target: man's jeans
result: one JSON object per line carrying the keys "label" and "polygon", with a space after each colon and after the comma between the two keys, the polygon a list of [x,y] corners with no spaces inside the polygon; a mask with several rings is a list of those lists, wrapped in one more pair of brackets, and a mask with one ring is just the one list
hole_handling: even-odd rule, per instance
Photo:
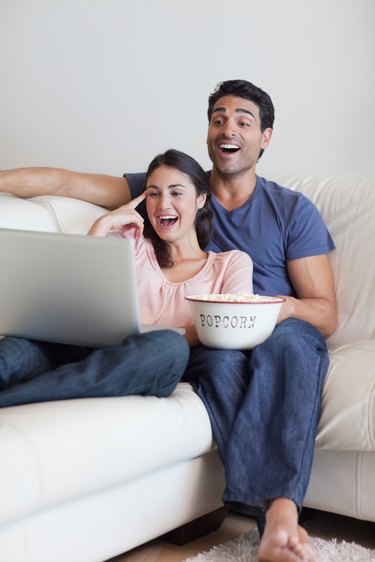
{"label": "man's jeans", "polygon": [[211,421],[213,433],[225,469],[226,487],[223,498],[225,503],[246,513],[246,506],[266,507],[269,500],[282,497],[292,499],[301,509],[310,476],[319,413],[322,387],[328,367],[328,355],[325,341],[317,330],[308,323],[295,319],[289,319],[276,326],[270,338],[249,352],[200,348],[193,349],[184,380],[189,380],[206,406]]}
{"label": "man's jeans", "polygon": [[150,395],[162,397],[169,396],[183,375],[189,356],[189,348],[184,338],[176,332],[168,330],[160,330],[126,338],[121,345],[102,348],[90,348],[33,341],[20,338],[7,337],[0,342],[0,407],[29,403],[76,398],[133,395]]}

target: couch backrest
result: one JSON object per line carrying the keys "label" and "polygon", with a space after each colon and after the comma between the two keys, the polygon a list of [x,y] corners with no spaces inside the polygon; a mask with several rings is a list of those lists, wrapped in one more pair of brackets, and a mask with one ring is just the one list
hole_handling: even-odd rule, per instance
{"label": "couch backrest", "polygon": [[374,250],[375,232],[375,176],[366,177],[345,175],[341,176],[325,177],[312,176],[306,177],[279,176],[272,178],[280,184],[302,192],[317,205],[335,242],[336,250],[329,255],[335,279],[339,313],[339,323],[338,328],[328,341],[329,347],[335,347],[351,342],[375,337],[375,302],[371,291],[375,289],[375,254]]}
{"label": "couch backrest", "polygon": [[[318,177],[277,176],[272,178],[280,184],[302,192],[317,205],[336,244],[336,250],[330,254],[335,279],[339,310],[339,325],[334,335],[329,338],[328,343],[331,348],[351,342],[375,337],[375,304],[371,290],[375,287],[375,253],[373,249],[375,238],[375,176],[366,177],[352,176]],[[0,227],[61,232],[86,233],[96,218],[105,212],[103,208],[78,200],[53,196],[44,196],[23,200],[7,194],[0,194]]]}

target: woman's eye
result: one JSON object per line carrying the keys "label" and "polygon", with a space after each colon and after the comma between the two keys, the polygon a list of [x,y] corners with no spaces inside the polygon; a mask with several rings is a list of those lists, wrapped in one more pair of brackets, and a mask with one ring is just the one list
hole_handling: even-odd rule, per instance
{"label": "woman's eye", "polygon": [[154,197],[158,195],[158,194],[157,192],[153,192],[149,191],[147,194],[148,197]]}
{"label": "woman's eye", "polygon": [[173,191],[172,193],[171,191],[172,196],[178,196],[182,195],[182,192],[177,191]]}

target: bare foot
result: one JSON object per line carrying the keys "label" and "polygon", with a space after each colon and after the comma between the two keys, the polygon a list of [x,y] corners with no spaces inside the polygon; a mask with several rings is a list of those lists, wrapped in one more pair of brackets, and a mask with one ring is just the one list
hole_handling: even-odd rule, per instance
{"label": "bare foot", "polygon": [[261,540],[258,553],[258,560],[261,562],[318,562],[319,560],[314,550],[309,542],[307,533],[303,528],[298,525],[298,517],[297,508],[292,500],[281,498],[273,501],[266,514],[266,523],[264,533]]}

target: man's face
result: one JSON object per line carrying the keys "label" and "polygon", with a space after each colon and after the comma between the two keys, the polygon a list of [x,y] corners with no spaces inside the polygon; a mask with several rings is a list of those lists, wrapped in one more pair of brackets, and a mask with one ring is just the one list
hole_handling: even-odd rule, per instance
{"label": "man's face", "polygon": [[258,106],[252,102],[245,99],[233,96],[224,96],[217,101],[213,108],[211,119],[209,125],[207,137],[208,153],[214,167],[221,175],[226,176],[238,177],[255,167],[261,150],[267,147],[271,139],[272,129],[268,128],[261,132]]}

